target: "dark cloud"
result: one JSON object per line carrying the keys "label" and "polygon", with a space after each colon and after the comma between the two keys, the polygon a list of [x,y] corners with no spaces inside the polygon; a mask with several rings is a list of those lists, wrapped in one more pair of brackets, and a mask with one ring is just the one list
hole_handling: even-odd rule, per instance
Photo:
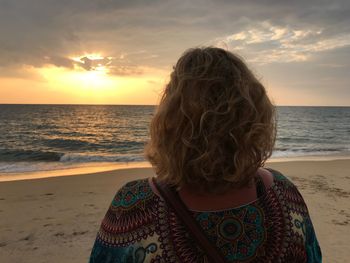
{"label": "dark cloud", "polygon": [[143,74],[143,70],[140,67],[134,66],[112,66],[114,67],[110,67],[109,72],[110,74],[120,76],[140,75]]}
{"label": "dark cloud", "polygon": [[43,59],[43,63],[57,66],[58,67],[63,67],[72,69],[74,68],[74,64],[76,63],[78,63],[73,60],[69,58],[60,56],[44,56]]}
{"label": "dark cloud", "polygon": [[80,60],[75,61],[75,63],[86,70],[88,70],[89,71],[98,69],[100,67],[107,67],[112,63],[112,59],[110,58],[102,57],[104,58],[96,58],[92,59],[86,56],[83,57],[79,59]]}

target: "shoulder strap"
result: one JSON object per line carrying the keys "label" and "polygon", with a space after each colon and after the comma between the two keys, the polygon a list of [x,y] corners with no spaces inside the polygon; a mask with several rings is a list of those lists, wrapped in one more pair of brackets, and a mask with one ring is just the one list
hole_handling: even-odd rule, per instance
{"label": "shoulder strap", "polygon": [[180,198],[175,190],[164,183],[158,182],[153,177],[153,182],[159,192],[167,204],[172,207],[179,218],[184,224],[193,236],[197,242],[197,243],[202,249],[206,254],[208,256],[209,262],[213,262],[222,263],[226,262],[222,255],[218,250],[218,249],[211,244],[205,235],[202,231],[193,217],[189,213],[185,205]]}
{"label": "shoulder strap", "polygon": [[264,183],[261,177],[261,175],[260,177],[259,175],[255,177],[256,190],[257,194],[257,198],[259,198],[265,194],[266,192],[266,188]]}

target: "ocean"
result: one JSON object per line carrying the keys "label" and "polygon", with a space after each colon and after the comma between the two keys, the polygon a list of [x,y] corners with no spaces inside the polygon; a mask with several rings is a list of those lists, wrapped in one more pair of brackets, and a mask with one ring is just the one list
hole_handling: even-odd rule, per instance
{"label": "ocean", "polygon": [[[125,163],[145,161],[143,154],[143,148],[148,138],[148,126],[155,109],[153,106],[55,105],[0,105],[0,174],[28,172],[69,168],[81,165],[94,165],[100,163]],[[350,107],[278,107],[278,131],[276,145],[272,158],[285,158],[311,156],[350,155]]]}

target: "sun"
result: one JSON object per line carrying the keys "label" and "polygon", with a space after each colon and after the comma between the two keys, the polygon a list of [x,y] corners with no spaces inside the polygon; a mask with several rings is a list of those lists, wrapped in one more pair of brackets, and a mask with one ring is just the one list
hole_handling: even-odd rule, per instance
{"label": "sun", "polygon": [[107,71],[107,70],[102,68],[98,70],[88,71],[82,71],[74,73],[71,77],[73,82],[78,83],[86,88],[99,89],[104,89],[108,87],[111,83],[112,81],[110,77],[108,76]]}
{"label": "sun", "polygon": [[53,83],[57,83],[53,86],[66,87],[74,87],[75,90],[85,93],[89,91],[93,92],[94,90],[103,91],[105,92],[115,88],[117,81],[110,74],[108,66],[111,64],[111,58],[102,56],[101,54],[95,53],[86,53],[80,56],[74,56],[70,57],[74,64],[73,68],[66,68],[50,66],[41,69],[41,73],[48,82]]}
{"label": "sun", "polygon": [[109,70],[108,66],[110,65],[112,61],[110,57],[106,57],[98,53],[84,53],[83,55],[77,56],[71,56],[71,60],[74,61],[74,69],[69,69],[63,70],[51,69],[51,73],[48,79],[56,78],[60,78],[61,81],[65,82],[70,85],[74,85],[83,89],[96,89],[103,90],[110,89],[115,83],[112,78],[109,74]]}

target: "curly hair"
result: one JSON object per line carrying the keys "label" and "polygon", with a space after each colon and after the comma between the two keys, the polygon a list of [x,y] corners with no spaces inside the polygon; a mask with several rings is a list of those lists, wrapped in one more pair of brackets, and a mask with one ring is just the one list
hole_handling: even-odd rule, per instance
{"label": "curly hair", "polygon": [[200,191],[219,192],[224,192],[232,188],[239,188],[249,185],[258,170],[271,155],[275,140],[276,129],[275,120],[275,108],[268,97],[265,89],[241,59],[228,51],[213,47],[189,49],[183,54],[174,67],[150,126],[150,140],[145,148],[145,155],[155,169],[158,179],[178,188],[186,185]]}

